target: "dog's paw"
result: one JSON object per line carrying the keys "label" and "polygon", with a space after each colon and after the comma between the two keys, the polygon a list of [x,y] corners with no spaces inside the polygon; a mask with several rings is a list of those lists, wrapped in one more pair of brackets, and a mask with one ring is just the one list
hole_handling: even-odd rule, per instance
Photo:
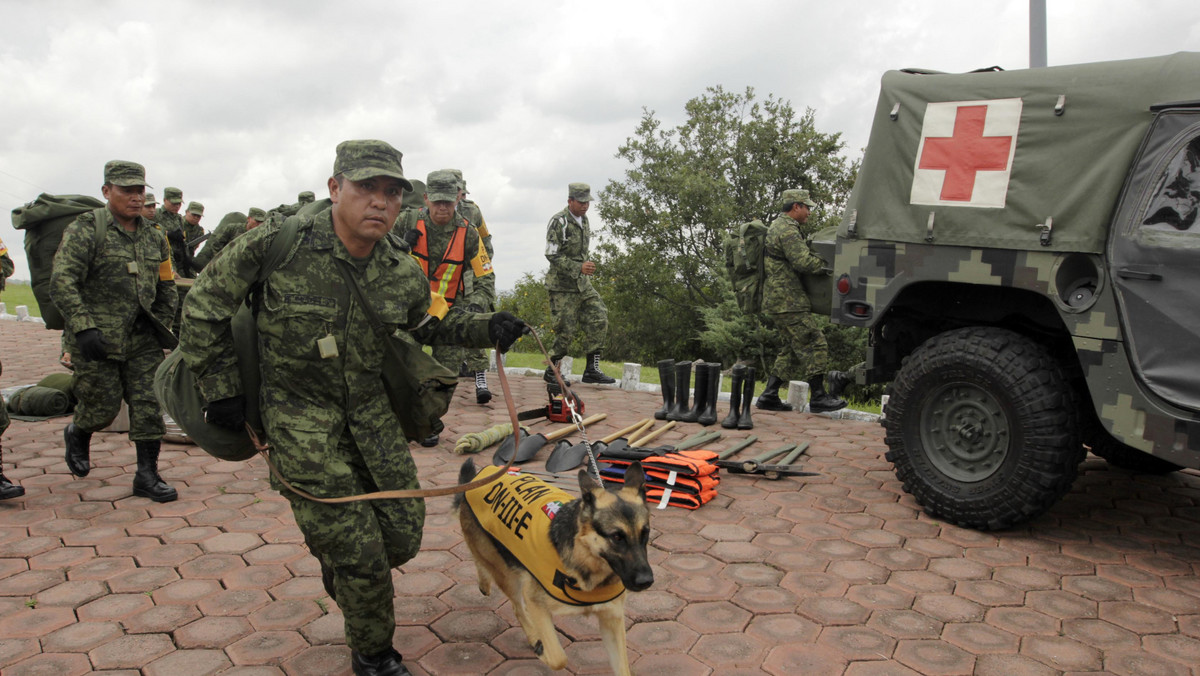
{"label": "dog's paw", "polygon": [[538,640],[533,646],[533,650],[535,654],[539,657],[543,656],[544,651],[544,647],[542,641]]}

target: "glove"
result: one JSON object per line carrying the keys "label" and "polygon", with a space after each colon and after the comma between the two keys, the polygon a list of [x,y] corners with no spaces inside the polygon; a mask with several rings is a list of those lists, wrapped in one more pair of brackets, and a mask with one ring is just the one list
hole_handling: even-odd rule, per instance
{"label": "glove", "polygon": [[421,236],[421,232],[415,229],[409,229],[404,233],[403,238],[406,243],[412,248],[415,248]]}
{"label": "glove", "polygon": [[170,230],[167,234],[167,238],[172,242],[181,246],[186,246],[186,242],[182,230]]}
{"label": "glove", "polygon": [[100,361],[107,358],[109,349],[112,347],[103,337],[99,329],[92,328],[76,333],[76,340],[79,347],[79,351],[84,361]]}
{"label": "glove", "polygon": [[494,314],[489,321],[488,332],[489,340],[493,343],[498,345],[501,353],[507,352],[510,347],[524,334],[530,332],[530,327],[522,320],[508,312],[502,311]]}
{"label": "glove", "polygon": [[245,425],[245,406],[246,400],[244,395],[235,395],[235,396],[210,402],[207,406],[205,420],[209,423],[233,431],[241,431]]}

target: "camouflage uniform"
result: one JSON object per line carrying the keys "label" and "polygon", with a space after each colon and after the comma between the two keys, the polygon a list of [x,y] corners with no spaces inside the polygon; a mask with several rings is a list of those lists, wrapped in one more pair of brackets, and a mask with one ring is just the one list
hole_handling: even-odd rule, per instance
{"label": "camouflage uniform", "polygon": [[[178,231],[183,233],[184,227],[184,219],[180,213],[172,213],[165,208],[166,202],[182,202],[182,190],[172,187],[168,187],[164,190],[163,205],[158,207],[155,213],[154,221],[161,226],[166,234]],[[189,276],[183,273],[187,271],[186,261],[183,256],[183,250],[170,241],[173,268],[183,276]]]}
{"label": "camouflage uniform", "polygon": [[[426,318],[431,302],[430,286],[415,259],[385,238],[363,259],[354,259],[333,230],[332,209],[301,217],[299,244],[265,284],[256,316],[263,377],[260,395],[266,433],[273,446],[272,459],[290,483],[320,497],[344,496],[381,490],[418,488],[417,472],[401,426],[390,406],[380,377],[384,344],[339,273],[337,259],[354,264],[358,284],[389,332],[414,329]],[[369,655],[391,649],[395,623],[391,569],[414,557],[420,546],[425,509],[423,499],[378,500],[332,505],[309,501],[287,492],[274,477],[271,484],[286,495],[309,548],[331,575],[330,584],[345,618],[346,641],[353,650]],[[199,388],[209,403],[242,394],[229,328],[230,319],[249,293],[279,226],[274,220],[235,239],[197,281],[186,310],[182,342],[185,363],[197,374]],[[350,180],[401,174],[399,152],[376,140],[340,144],[335,171]],[[412,334],[421,342],[488,345],[488,315],[468,315],[454,308],[440,321],[429,321]],[[394,155],[390,169],[356,165],[383,154],[382,147]],[[322,359],[317,340],[336,341],[336,353]]]}
{"label": "camouflage uniform", "polygon": [[[591,233],[586,213],[578,223],[567,207],[550,218],[547,228],[545,255],[550,264],[546,282],[551,311],[554,317],[555,338],[551,356],[560,357],[568,354],[572,339],[578,331],[584,334],[584,351],[589,354],[598,354],[603,350],[608,329],[607,310],[599,294],[592,285],[589,276],[582,273],[581,266],[588,258]],[[584,186],[588,199],[579,201],[590,201],[590,190]]]}
{"label": "camouflage uniform", "polygon": [[[402,235],[415,228],[418,221],[424,219],[428,240],[426,244],[430,261],[441,261],[457,228],[466,227],[464,255],[467,259],[463,266],[462,274],[463,288],[451,303],[478,312],[488,312],[494,305],[496,297],[494,276],[485,250],[481,250],[481,238],[476,229],[462,220],[443,226],[438,226],[433,223],[427,208],[402,212],[394,230]],[[433,357],[448,368],[457,372],[461,363],[465,362],[469,371],[473,373],[486,370],[489,364],[485,350],[449,345],[440,345],[433,348]],[[487,263],[488,273],[479,277],[470,263],[473,257],[470,252],[479,252],[475,255],[483,254],[482,261]],[[431,262],[430,268],[438,267]]]}
{"label": "camouflage uniform", "polygon": [[250,209],[248,216],[240,212],[231,212],[223,218],[206,242],[204,248],[194,257],[194,266],[197,271],[203,270],[213,258],[235,238],[248,231],[248,220],[254,220],[260,225],[268,219],[265,210],[256,207]]}
{"label": "camouflage uniform", "polygon": [[[762,307],[769,320],[780,332],[783,345],[770,374],[786,380],[803,380],[827,372],[830,361],[828,345],[812,312],[811,303],[801,284],[800,274],[821,272],[823,261],[813,253],[807,243],[811,228],[786,215],[780,215],[770,226],[766,235],[764,260],[765,276]],[[808,199],[807,191],[786,191],[804,193],[804,200]]]}
{"label": "camouflage uniform", "polygon": [[[108,426],[119,413],[122,397],[128,403],[130,418],[129,438],[134,441],[159,441],[164,433],[163,419],[152,388],[155,369],[163,360],[163,349],[176,346],[168,327],[174,315],[177,299],[168,244],[161,227],[137,217],[135,231],[126,231],[105,207],[81,214],[66,230],[52,268],[51,291],[54,302],[65,318],[64,347],[73,357],[76,396],[78,400],[73,419],[74,426],[87,434]],[[95,327],[109,344],[107,360],[90,361],[83,358],[75,339],[79,333]],[[95,219],[100,219],[106,236],[96,257]]]}
{"label": "camouflage uniform", "polygon": [[[4,243],[0,240],[0,291],[4,290],[7,278],[14,273],[14,264]],[[11,482],[4,476],[2,464],[0,464],[0,500],[23,496],[25,492],[23,488]],[[0,434],[6,431],[9,426],[10,422],[6,407],[0,398]],[[0,443],[0,462],[2,462],[2,443]],[[0,372],[2,372],[2,366],[0,366]]]}

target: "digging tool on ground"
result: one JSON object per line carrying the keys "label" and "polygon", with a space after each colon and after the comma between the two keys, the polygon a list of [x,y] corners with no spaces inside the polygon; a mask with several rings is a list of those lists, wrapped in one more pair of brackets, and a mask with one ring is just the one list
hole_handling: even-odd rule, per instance
{"label": "digging tool on ground", "polygon": [[[546,463],[546,469],[551,472],[561,472],[576,468],[583,462],[587,455],[588,448],[584,440],[566,447],[557,444]],[[627,434],[632,436],[653,424],[653,418],[645,418],[640,421],[600,439],[593,444],[593,449],[601,445],[606,445]],[[593,452],[598,453],[598,449]]]}
{"label": "digging tool on ground", "polygon": [[[493,464],[506,464],[511,457],[514,463],[524,462],[534,457],[537,453],[546,443],[564,438],[579,428],[572,424],[546,434],[537,434],[530,436],[523,436],[518,446],[515,434],[508,437],[503,441],[493,457]],[[599,413],[584,419],[581,424],[585,426],[607,418],[607,414]]]}

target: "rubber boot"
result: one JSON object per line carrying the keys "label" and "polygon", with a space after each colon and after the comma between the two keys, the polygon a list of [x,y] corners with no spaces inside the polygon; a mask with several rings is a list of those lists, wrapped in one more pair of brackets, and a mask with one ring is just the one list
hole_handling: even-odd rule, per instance
{"label": "rubber boot", "polygon": [[745,365],[739,363],[732,368],[731,375],[731,386],[730,409],[728,414],[721,423],[721,426],[726,429],[737,429],[740,414],[741,398],[743,383],[745,377],[746,369]]}
{"label": "rubber boot", "polygon": [[742,430],[746,430],[753,429],[753,424],[751,416],[751,405],[754,399],[755,377],[756,368],[747,366],[744,379],[741,400],[741,408],[737,423],[737,429]]}
{"label": "rubber boot", "polygon": [[688,401],[691,384],[691,372],[692,362],[688,361],[675,362],[675,403],[667,414],[666,421],[680,421],[688,411]]}
{"label": "rubber boot", "polygon": [[708,383],[710,370],[710,365],[705,362],[698,362],[695,367],[695,388],[692,407],[682,415],[679,421],[693,423],[697,422],[707,398]]}
{"label": "rubber boot", "polygon": [[351,657],[352,670],[355,676],[411,676],[411,672],[402,664],[402,655],[392,647],[384,652],[372,655],[366,655],[352,650]]}
{"label": "rubber boot", "polygon": [[25,489],[21,486],[10,481],[4,476],[2,468],[2,461],[3,449],[0,445],[0,500],[7,500],[25,495]]}
{"label": "rubber boot", "polygon": [[65,458],[68,469],[73,476],[80,477],[86,477],[90,471],[90,441],[92,433],[81,430],[72,422],[64,429],[65,451]]}
{"label": "rubber boot", "polygon": [[667,359],[658,361],[658,368],[660,379],[660,387],[663,400],[663,407],[654,413],[654,418],[660,420],[666,420],[666,417],[673,404],[674,394],[674,367],[675,361],[671,359]]}
{"label": "rubber boot", "polygon": [[717,415],[716,408],[719,396],[719,392],[721,375],[721,364],[717,363],[709,363],[708,386],[706,392],[706,397],[699,416],[698,421],[702,426],[711,426],[717,422]]}
{"label": "rubber boot", "polygon": [[779,387],[783,385],[782,379],[772,375],[768,379],[764,387],[764,392],[759,396],[756,404],[757,408],[764,410],[777,411],[793,411],[793,405],[780,400],[778,393]]}
{"label": "rubber boot", "polygon": [[824,390],[823,376],[818,375],[813,377],[810,382],[811,394],[811,398],[809,404],[809,411],[815,413],[830,412],[838,410],[847,406],[847,402],[841,398],[835,397]]}
{"label": "rubber boot", "polygon": [[133,492],[135,496],[146,497],[156,502],[171,502],[178,498],[177,490],[165,483],[159,474],[157,466],[161,445],[161,441],[135,441],[137,460],[137,469],[133,481]]}
{"label": "rubber boot", "polygon": [[846,387],[855,383],[855,378],[852,373],[843,371],[832,370],[826,375],[825,380],[828,385],[828,394],[835,399],[840,399]]}
{"label": "rubber boot", "polygon": [[474,372],[475,384],[475,396],[478,405],[486,404],[491,400],[493,395],[488,388],[486,377],[486,371]]}
{"label": "rubber boot", "polygon": [[596,384],[612,384],[616,382],[616,379],[605,374],[600,367],[600,356],[598,352],[587,355],[587,365],[582,375],[581,379],[583,383]]}

